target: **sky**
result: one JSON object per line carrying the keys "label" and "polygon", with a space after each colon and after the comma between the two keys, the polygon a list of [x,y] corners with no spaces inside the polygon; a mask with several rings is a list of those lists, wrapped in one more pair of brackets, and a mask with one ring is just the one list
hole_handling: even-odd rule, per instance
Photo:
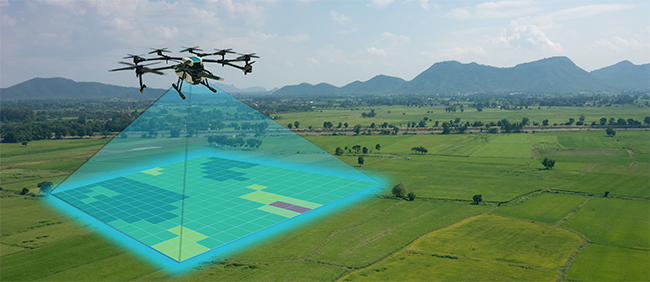
{"label": "sky", "polygon": [[[14,1],[0,0],[0,87],[5,88],[36,77],[63,77],[78,81],[91,81],[124,86],[137,87],[138,83],[133,71],[109,72],[128,54],[145,54],[153,48],[168,48],[173,56],[180,56],[181,46],[199,46],[206,51],[229,48],[241,53],[255,53],[260,57],[253,66],[253,73],[244,76],[240,70],[207,63],[206,68],[225,79],[222,83],[242,88],[260,86],[269,89],[306,82],[313,84],[324,82],[340,87],[357,80],[366,81],[379,74],[410,80],[435,63],[450,60],[501,67],[509,67],[554,56],[567,56],[579,67],[589,72],[627,59],[636,65],[650,63],[650,0],[620,1],[434,1],[428,0],[316,1],[280,0],[252,1],[210,0],[203,1],[171,0],[66,1],[62,0]],[[149,87],[168,89],[178,77],[171,71],[166,77],[147,73],[143,78]]]}

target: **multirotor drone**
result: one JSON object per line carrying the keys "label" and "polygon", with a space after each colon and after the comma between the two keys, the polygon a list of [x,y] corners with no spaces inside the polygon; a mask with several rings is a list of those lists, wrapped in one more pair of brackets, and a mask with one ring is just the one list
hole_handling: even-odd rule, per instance
{"label": "multirotor drone", "polygon": [[[245,75],[252,72],[252,65],[256,61],[249,61],[253,58],[259,58],[255,53],[245,54],[239,54],[232,51],[232,49],[215,49],[217,52],[209,53],[197,53],[203,51],[197,46],[194,47],[185,47],[179,52],[189,52],[194,56],[180,57],[173,57],[163,54],[171,52],[167,48],[155,49],[147,54],[155,54],[160,57],[154,58],[145,58],[139,55],[128,54],[128,56],[123,59],[132,58],[134,63],[118,62],[129,67],[113,69],[108,71],[135,70],[136,76],[139,78],[141,94],[146,86],[142,80],[142,75],[146,73],[152,73],[160,75],[166,75],[161,70],[173,69],[179,77],[177,83],[172,83],[172,87],[177,91],[182,99],[187,98],[181,91],[183,80],[194,85],[201,84],[205,86],[213,92],[217,92],[217,90],[210,86],[207,79],[212,79],[220,81],[224,79],[215,75],[205,68],[203,62],[218,63],[222,64],[222,67],[226,65],[237,68],[243,71]],[[161,61],[162,59],[166,62],[173,61],[178,63],[174,65],[156,68],[147,67],[160,62],[139,65],[139,63],[146,61]],[[226,54],[236,54],[240,56],[233,59],[225,59]],[[207,59],[203,57],[221,55],[222,59]],[[244,66],[235,65],[231,62],[245,62]]]}

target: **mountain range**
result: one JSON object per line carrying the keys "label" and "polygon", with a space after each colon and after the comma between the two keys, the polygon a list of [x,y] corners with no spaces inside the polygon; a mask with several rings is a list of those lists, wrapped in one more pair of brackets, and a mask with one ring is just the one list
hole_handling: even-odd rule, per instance
{"label": "mountain range", "polygon": [[[76,82],[70,79],[56,77],[52,78],[34,78],[7,88],[0,89],[0,100],[25,100],[42,99],[46,100],[53,99],[115,99],[113,98],[125,99],[128,93],[130,99],[156,99],[165,93],[167,89],[146,88],[145,93],[139,93],[139,87],[127,87],[104,84],[96,82]],[[211,82],[211,84],[228,93],[261,92],[265,93],[268,92],[264,87],[253,87],[240,89],[232,85]]]}
{"label": "mountain range", "polygon": [[456,61],[448,61],[436,63],[410,81],[406,81],[400,78],[383,75],[378,75],[365,82],[356,81],[342,87],[338,87],[325,83],[314,85],[306,83],[282,87],[272,94],[279,96],[306,95],[321,96],[325,95],[376,94],[455,94],[478,93],[508,93],[517,92],[537,94],[549,93],[604,92],[615,92],[635,90],[650,90],[650,64],[635,65],[628,61],[624,61],[601,69],[588,72],[577,66],[567,57],[552,57],[528,63],[524,63],[508,68],[501,68],[473,63],[464,64]]}
{"label": "mountain range", "polygon": [[[227,93],[244,93],[248,92],[269,93],[274,96],[328,96],[351,95],[424,94],[510,93],[515,92],[537,94],[554,94],[584,92],[607,92],[612,93],[635,90],[650,90],[650,64],[636,65],[628,61],[623,61],[613,65],[589,72],[577,67],[568,57],[551,57],[506,68],[501,68],[473,63],[464,64],[456,61],[448,61],[435,63],[410,81],[385,75],[378,75],[366,81],[355,81],[342,87],[337,87],[326,82],[314,85],[307,83],[286,86],[269,91],[261,87],[255,87],[240,89],[232,85],[211,83]],[[77,82],[64,78],[35,78],[0,90],[0,100],[39,99],[98,99],[125,98],[127,92],[133,99],[158,97],[168,90],[163,89],[147,88],[143,96],[136,87],[125,87],[92,82]]]}

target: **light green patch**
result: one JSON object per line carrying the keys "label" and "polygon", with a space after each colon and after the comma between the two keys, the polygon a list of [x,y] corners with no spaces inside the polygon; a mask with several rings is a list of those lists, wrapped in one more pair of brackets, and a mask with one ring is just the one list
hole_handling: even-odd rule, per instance
{"label": "light green patch", "polygon": [[[181,260],[182,261],[210,250],[210,249],[195,242],[191,243],[182,245],[180,261]],[[185,241],[185,238],[182,240]]]}
{"label": "light green patch", "polygon": [[279,208],[274,206],[267,205],[265,206],[260,207],[257,209],[264,211],[279,215],[290,218],[295,216],[300,215],[300,213]]}
{"label": "light green patch", "polygon": [[164,168],[156,167],[158,168],[153,168],[148,170],[142,171],[142,173],[149,174],[153,176],[155,176],[163,174],[163,173],[159,171],[162,171],[163,169]]}
{"label": "light green patch", "polygon": [[278,201],[287,197],[283,196],[262,191],[256,191],[239,197],[240,198],[260,203],[265,204],[269,204]]}
{"label": "light green patch", "polygon": [[180,237],[176,237],[152,246],[151,247],[157,250],[173,259],[178,260],[179,254]]}
{"label": "light green patch", "polygon": [[267,188],[266,186],[263,186],[255,184],[253,185],[251,185],[245,188],[247,188],[257,190],[261,190]]}

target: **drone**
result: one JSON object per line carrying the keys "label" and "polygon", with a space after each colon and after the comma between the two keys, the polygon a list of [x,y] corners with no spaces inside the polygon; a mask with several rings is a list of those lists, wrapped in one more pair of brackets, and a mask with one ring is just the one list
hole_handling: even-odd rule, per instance
{"label": "drone", "polygon": [[[123,62],[118,62],[129,67],[125,67],[109,70],[109,72],[126,70],[135,70],[136,76],[139,80],[141,94],[147,86],[143,83],[142,76],[146,73],[151,73],[159,75],[166,75],[162,70],[172,69],[179,76],[177,83],[172,83],[172,86],[183,100],[187,98],[181,91],[183,81],[196,85],[200,84],[205,86],[214,93],[218,91],[209,85],[207,78],[220,81],[224,79],[215,75],[204,67],[204,63],[220,63],[223,67],[227,65],[242,70],[245,75],[252,72],[252,64],[256,62],[250,60],[253,58],[259,58],[255,53],[245,54],[236,53],[230,49],[215,49],[216,52],[208,53],[201,53],[203,50],[196,46],[194,47],[185,47],[179,52],[189,52],[192,56],[180,57],[174,57],[164,54],[172,52],[166,49],[168,48],[154,49],[147,54],[155,54],[159,57],[153,58],[145,58],[140,55],[127,54],[123,59],[132,59],[133,63]],[[176,64],[164,67],[152,68],[150,66],[161,62],[155,62],[147,64],[139,64],[145,61],[164,61],[168,64],[170,60]],[[227,54],[237,54],[238,57],[231,59],[226,59]],[[221,59],[208,59],[207,56],[221,56]],[[233,62],[244,62],[244,66],[233,64]]]}

